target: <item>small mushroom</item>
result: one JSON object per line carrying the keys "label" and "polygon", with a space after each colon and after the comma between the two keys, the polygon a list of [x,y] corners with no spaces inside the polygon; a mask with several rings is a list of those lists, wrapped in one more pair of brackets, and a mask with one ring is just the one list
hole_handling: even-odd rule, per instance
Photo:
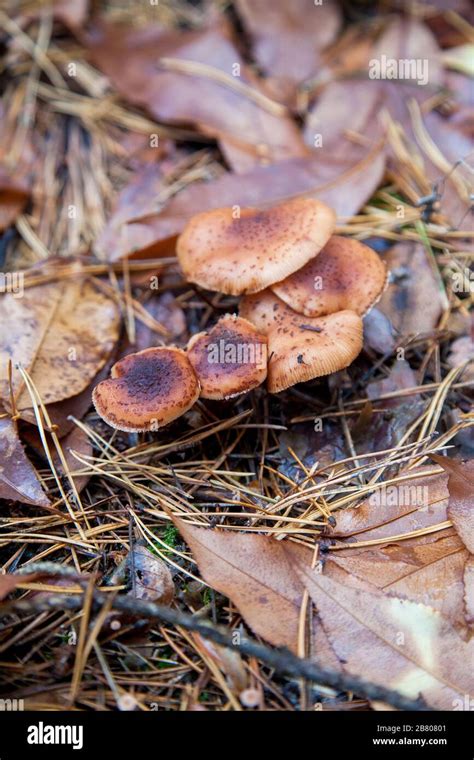
{"label": "small mushroom", "polygon": [[385,265],[375,251],[356,240],[339,236],[332,236],[321,252],[303,267],[281,282],[271,286],[272,291],[289,306],[298,312],[307,316],[315,317],[347,309],[351,310],[362,316],[377,302],[387,283],[387,271]]}
{"label": "small mushroom", "polygon": [[112,367],[110,378],[99,383],[93,390],[93,400],[97,413],[112,427],[128,432],[154,430],[169,423],[190,409],[199,396],[200,389],[198,380],[185,352],[175,347],[154,347],[126,356]]}
{"label": "small mushroom", "polygon": [[200,382],[202,398],[217,400],[228,399],[247,392],[263,383],[267,374],[267,340],[249,321],[235,315],[225,314],[210,331],[198,333],[192,337],[188,344],[188,357]]}
{"label": "small mushroom", "polygon": [[345,310],[317,318],[304,316],[294,311],[268,289],[261,293],[245,296],[240,302],[240,312],[242,316],[252,322],[256,328],[268,337],[268,349],[269,355],[267,388],[272,393],[277,393],[297,383],[333,373],[346,367],[355,359],[362,349],[363,339],[363,327],[361,317],[351,310]]}
{"label": "small mushroom", "polygon": [[302,267],[320,251],[329,238],[335,227],[336,217],[334,211],[323,203],[314,199],[298,198],[266,210],[251,208],[241,209],[237,218],[233,207],[221,208],[195,215],[187,224],[177,243],[177,253],[180,265],[188,281],[195,283],[204,288],[232,295],[258,292],[272,284],[280,281]]}

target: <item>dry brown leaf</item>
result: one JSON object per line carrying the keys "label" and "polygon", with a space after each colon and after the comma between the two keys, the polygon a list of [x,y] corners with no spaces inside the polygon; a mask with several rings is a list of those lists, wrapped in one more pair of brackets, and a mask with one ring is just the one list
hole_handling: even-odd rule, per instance
{"label": "dry brown leaf", "polygon": [[5,499],[42,507],[50,507],[50,502],[41,486],[34,468],[25,453],[14,424],[9,418],[2,418],[0,422],[0,499]]}
{"label": "dry brown leaf", "polygon": [[[383,492],[378,502],[367,500],[360,507],[341,511],[336,517],[336,526],[331,529],[331,535],[341,536],[347,549],[330,553],[332,562],[358,577],[371,583],[387,592],[422,603],[437,610],[457,626],[470,625],[469,601],[472,593],[472,578],[466,566],[469,556],[459,536],[450,528],[429,533],[430,528],[451,519],[450,510],[452,496],[449,496],[447,478],[442,475],[417,478],[400,485],[394,494]],[[401,540],[396,537],[422,529],[429,531],[424,534]],[[365,547],[364,541],[386,539],[381,546]],[[444,458],[433,455],[439,465]]]}
{"label": "dry brown leaf", "polygon": [[[90,479],[91,475],[76,475],[76,472],[88,467],[84,465],[74,456],[74,452],[83,457],[91,456],[93,449],[92,444],[90,439],[82,428],[75,426],[69,434],[65,436],[61,442],[62,450],[70,473],[74,479],[76,488],[79,492],[86,486]],[[45,458],[45,452],[42,440],[37,428],[27,425],[22,428],[21,433],[21,437],[22,441],[32,447],[35,452],[41,457]],[[48,444],[56,470],[62,475],[65,475],[59,455],[49,434],[46,434]]]}
{"label": "dry brown leaf", "polygon": [[391,544],[387,546],[362,549],[351,548],[349,543],[347,550],[330,552],[328,562],[333,562],[347,571],[367,581],[380,588],[385,588],[405,577],[425,567],[442,560],[447,556],[462,553],[465,548],[457,535],[450,535],[441,538],[430,544],[419,544],[407,546],[403,543]]}
{"label": "dry brown leaf", "polygon": [[351,160],[355,163],[369,146],[373,146],[382,136],[383,128],[377,117],[383,104],[383,90],[379,81],[354,81],[336,81],[326,86],[308,114],[304,132],[305,138],[308,145],[316,148],[316,152],[322,160],[327,160],[337,148],[337,160]]}
{"label": "dry brown leaf", "polygon": [[[250,534],[225,532],[191,526],[176,517],[176,523],[190,547],[205,580],[232,600],[253,630],[274,644],[285,644],[295,650],[296,627],[302,588],[307,589],[314,603],[325,641],[324,652],[316,650],[316,660],[328,666],[328,652],[335,654],[345,671],[368,680],[394,689],[411,698],[421,696],[434,709],[453,709],[459,699],[474,688],[472,671],[467,672],[465,665],[473,655],[474,641],[464,641],[447,619],[428,606],[395,596],[393,581],[397,574],[391,573],[390,593],[386,593],[330,560],[321,573],[321,566],[311,569],[310,552],[288,541],[277,542],[272,538]],[[407,576],[407,553],[397,569]],[[431,550],[431,558],[444,552],[437,547]]]}
{"label": "dry brown leaf", "polygon": [[[386,107],[394,118],[404,123],[408,120],[407,98],[415,98],[423,103],[442,84],[441,69],[438,59],[439,50],[435,40],[425,25],[413,19],[395,18],[371,48],[366,50],[365,60],[361,61],[355,77],[332,82],[326,85],[308,114],[304,135],[309,145],[315,145],[315,135],[320,135],[322,144],[317,151],[324,156],[325,151],[330,153],[336,149],[339,155],[354,151],[378,139],[383,131],[381,115]],[[399,76],[396,81],[387,77],[373,78],[372,73],[375,62],[390,59],[398,60],[402,59],[417,60],[426,60],[428,81],[423,84]]]}
{"label": "dry brown leaf", "polygon": [[97,384],[109,376],[111,368],[115,361],[116,355],[115,350],[106,363],[85,389],[79,394],[55,403],[48,404],[48,411],[52,424],[56,425],[58,437],[62,438],[75,429],[76,425],[73,418],[82,419],[85,413],[89,410],[92,405],[92,390]]}
{"label": "dry brown leaf", "polygon": [[[43,285],[40,289],[26,290],[22,297],[12,292],[2,294],[0,298],[0,317],[3,328],[0,338],[0,401],[4,402],[9,399],[10,389],[8,381],[8,361],[21,362],[22,366],[29,367],[33,364],[35,357],[39,351],[43,337],[48,330],[61,296],[60,291],[54,284]],[[12,387],[16,396],[22,382],[19,374],[14,372],[12,378]]]}
{"label": "dry brown leaf", "polygon": [[464,597],[466,620],[469,626],[474,626],[474,557],[470,554],[464,566],[464,588],[465,590]]}
{"label": "dry brown leaf", "polygon": [[453,625],[465,627],[466,623],[464,596],[465,592],[464,569],[468,554],[458,536],[453,535],[428,543],[390,545],[383,548],[352,550],[340,552],[331,552],[330,559],[325,565],[325,573],[330,575],[334,563],[348,572],[386,592],[402,598],[421,603],[438,611],[451,621]]}
{"label": "dry brown leaf", "polygon": [[426,25],[415,16],[394,16],[375,44],[370,54],[370,58],[381,60],[383,55],[387,59],[421,61],[424,69],[415,71],[415,77],[408,78],[401,73],[397,78],[388,76],[382,80],[387,102],[394,116],[403,121],[403,116],[406,112],[406,106],[408,98],[415,98],[421,102],[429,99],[443,85],[443,67],[439,60],[440,50],[435,37]]}
{"label": "dry brown leaf", "polygon": [[133,549],[133,553],[128,558],[128,565],[132,573],[132,585],[134,594],[136,598],[148,601],[152,601],[166,605],[171,604],[174,596],[174,583],[169,568],[163,561],[144,546],[138,546]]}
{"label": "dry brown leaf", "polygon": [[[382,379],[370,382],[367,386],[367,394],[369,399],[374,399],[383,395],[416,387],[417,383],[417,379],[416,374],[405,359],[399,359],[393,363],[388,375]],[[402,398],[395,397],[384,401],[383,406],[387,408],[396,408],[403,402]]]}
{"label": "dry brown leaf", "polygon": [[[248,68],[234,45],[229,25],[221,21],[201,30],[195,31],[172,30],[166,31],[159,27],[148,26],[141,30],[126,26],[103,24],[95,29],[89,40],[89,47],[93,61],[110,79],[119,92],[133,104],[144,107],[159,121],[175,124],[193,125],[200,131],[217,138],[227,160],[234,170],[240,172],[246,171],[259,163],[267,163],[308,154],[307,149],[296,125],[288,115],[271,113],[270,109],[235,88],[244,84],[251,88],[260,102],[265,94],[263,86]],[[186,71],[179,70],[183,63],[196,62],[198,66]],[[179,62],[174,64],[162,64],[159,59],[171,59]],[[199,70],[199,63],[211,68],[212,72]],[[122,65],[125,56],[128,65]]]}
{"label": "dry brown leaf", "polygon": [[195,527],[174,516],[174,521],[190,548],[205,581],[215,589],[229,597],[242,614],[252,630],[276,646],[285,646],[293,651],[297,650],[298,624],[303,592],[303,586],[294,575],[282,543],[269,540],[263,536],[252,534],[243,534]]}
{"label": "dry brown leaf", "polygon": [[[474,655],[474,639],[465,642],[448,620],[424,605],[384,594],[373,586],[358,580],[357,587],[312,570],[296,552],[293,557],[293,567],[308,590],[330,642],[346,671],[354,675],[395,690],[414,699],[421,695],[428,705],[438,710],[453,710],[456,704],[474,689],[474,674],[471,668],[466,668],[466,663],[471,662]],[[289,556],[294,555],[290,544],[286,549]]]}
{"label": "dry brown leaf", "polygon": [[25,181],[17,178],[13,176],[0,166],[0,232],[11,225],[22,211],[26,204],[29,197],[29,189]]}
{"label": "dry brown leaf", "polygon": [[[471,3],[467,0],[448,0],[448,4],[445,0],[430,0],[430,4],[432,7],[437,9],[441,12],[446,12],[446,6],[448,5],[450,10],[454,11],[467,19],[472,15],[472,10]],[[449,15],[448,20],[449,22]]]}
{"label": "dry brown leaf", "polygon": [[192,636],[198,648],[206,654],[219,668],[226,676],[226,679],[230,687],[235,693],[239,693],[247,687],[248,683],[248,675],[239,652],[228,648],[221,647],[209,640],[207,640],[199,634],[193,632]]}
{"label": "dry brown leaf", "polygon": [[[80,29],[85,22],[87,17],[89,5],[89,0],[52,0],[50,4],[53,17],[73,31]],[[23,25],[36,20],[41,17],[41,4],[37,4],[36,9],[33,4],[28,4],[21,14],[21,19],[20,23]]]}
{"label": "dry brown leaf", "polygon": [[[358,144],[365,145],[374,141],[380,133],[387,112],[401,127],[411,149],[419,154],[417,159],[429,184],[439,182],[456,161],[469,155],[472,149],[472,139],[447,118],[434,111],[431,99],[439,93],[446,83],[438,45],[425,23],[409,18],[399,17],[394,19],[366,55],[354,77],[331,82],[324,87],[308,114],[305,132],[307,143],[312,146],[317,135],[322,142],[318,151],[323,157],[325,151],[341,153],[356,150]],[[452,225],[468,231],[472,226],[472,219],[469,215],[468,191],[461,196],[454,175],[449,175],[444,183],[440,203],[440,214]],[[392,61],[408,61],[411,65],[421,63],[424,69],[417,70],[415,79],[404,76],[371,79],[371,72],[375,62]],[[419,126],[411,110],[417,102],[420,109]],[[413,191],[421,197],[427,189],[413,186]],[[465,185],[472,184],[472,178],[466,178]],[[387,147],[387,157],[392,155],[391,149]]]}
{"label": "dry brown leaf", "polygon": [[[174,340],[184,334],[187,328],[186,317],[184,311],[174,297],[172,293],[166,292],[159,296],[150,298],[144,305],[147,312],[149,314],[167,330],[170,336],[170,340]],[[134,350],[136,351],[160,344],[164,339],[141,322],[138,322],[136,332],[136,342]]]}
{"label": "dry brown leaf", "polygon": [[23,583],[27,583],[37,578],[38,574],[33,574],[18,575],[10,574],[6,574],[4,575],[0,574],[0,600],[4,599],[8,594],[16,588],[18,584]]}
{"label": "dry brown leaf", "polygon": [[456,627],[460,629],[460,633],[464,636],[462,629],[471,624],[467,616],[465,603],[466,585],[465,568],[468,554],[460,547],[452,554],[447,554],[435,563],[429,564],[417,571],[384,588],[383,590],[398,597],[405,598],[421,603],[437,611],[447,619]]}
{"label": "dry brown leaf", "polygon": [[[409,426],[414,422],[424,410],[426,406],[426,402],[419,394],[403,395],[402,391],[407,388],[412,388],[418,385],[418,379],[407,361],[398,358],[393,364],[387,376],[380,380],[373,381],[367,384],[366,391],[368,397],[379,410],[385,410],[383,414],[375,414],[358,445],[358,449],[361,453],[384,450],[395,447],[399,442]],[[392,393],[401,393],[394,398],[380,400],[376,400],[379,396]],[[354,435],[352,427],[351,434]]]}
{"label": "dry brown leaf", "polygon": [[[35,356],[39,351],[44,333],[48,330],[60,298],[60,290],[53,284],[43,285],[41,289],[31,289],[26,291],[20,299],[20,293],[3,293],[0,298],[0,317],[3,328],[0,338],[0,401],[5,404],[10,396],[10,386],[8,380],[8,361],[21,362],[22,366],[29,367],[34,361]],[[13,372],[12,381],[13,391],[16,395],[22,382],[18,373]],[[10,345],[14,340],[14,348]]]}
{"label": "dry brown leaf", "polygon": [[470,359],[470,363],[463,372],[462,381],[474,380],[474,340],[472,335],[466,335],[454,340],[450,347],[450,352],[447,358],[448,365],[453,368],[460,366]]}
{"label": "dry brown leaf", "polygon": [[437,455],[429,455],[449,474],[448,483],[449,499],[448,516],[469,552],[474,555],[474,459],[464,462],[458,461]]}
{"label": "dry brown leaf", "polygon": [[[99,258],[116,260],[133,252],[154,256],[161,254],[163,247],[159,243],[148,220],[157,210],[157,200],[166,187],[162,170],[160,164],[153,164],[139,170],[134,174],[129,182],[118,195],[112,214],[105,227],[94,244],[95,252]],[[171,248],[169,254],[174,255]]]}
{"label": "dry brown leaf", "polygon": [[335,526],[326,528],[327,535],[336,538],[347,538],[349,543],[380,539],[394,542],[393,537],[433,526],[447,520],[448,497],[447,478],[444,474],[426,476],[422,473],[431,468],[425,467],[410,471],[410,476],[420,475],[414,478],[395,483],[390,491],[382,491],[380,499],[376,494],[363,501],[359,506],[338,511],[334,516],[336,521]]}
{"label": "dry brown leaf", "polygon": [[443,308],[440,286],[439,282],[429,262],[427,254],[422,244],[407,242],[402,242],[390,249],[385,258],[387,266],[391,273],[391,278],[387,289],[376,307],[390,319],[391,323],[400,336],[416,335],[429,332],[436,327]]}
{"label": "dry brown leaf", "polygon": [[[13,293],[5,293],[0,299],[0,319],[4,328],[0,340],[0,397],[6,405],[9,397],[8,378],[8,361],[21,364],[29,373],[44,403],[53,403],[78,394],[85,389],[98,371],[105,363],[117,342],[119,327],[119,314],[115,303],[87,281],[67,281],[59,287],[55,284],[26,289],[22,297],[17,299]],[[19,373],[14,373],[14,388],[17,408],[23,412],[32,407],[31,399],[21,380]]]}
{"label": "dry brown leaf", "polygon": [[143,250],[149,253],[161,252],[162,248],[159,244],[174,238],[181,232],[189,218],[199,212],[225,206],[266,207],[299,195],[317,198],[332,206],[340,217],[351,217],[366,202],[380,182],[384,174],[385,158],[381,143],[370,149],[357,147],[357,159],[352,155],[341,158],[328,152],[324,158],[317,153],[306,159],[295,159],[279,162],[266,167],[258,167],[244,174],[226,173],[214,180],[196,182],[190,185],[173,197],[159,214],[151,214],[136,221],[121,224],[114,221],[113,228],[108,225],[94,246],[98,255],[114,261],[128,254],[137,255]]}
{"label": "dry brown leaf", "polygon": [[53,11],[55,18],[62,21],[67,26],[73,30],[80,28],[85,22],[87,17],[89,5],[89,0],[55,0],[53,6]]}
{"label": "dry brown leaf", "polygon": [[[459,230],[472,231],[473,221],[471,208],[472,204],[469,198],[473,185],[472,170],[463,165],[455,168],[455,163],[461,159],[467,159],[467,163],[471,165],[472,145],[472,107],[470,113],[471,133],[464,134],[463,129],[469,130],[469,121],[465,125],[460,118],[459,123],[443,118],[435,111],[428,113],[422,122],[426,131],[426,140],[418,136],[413,138],[417,143],[422,157],[424,173],[431,184],[438,183],[441,191],[440,206],[440,214],[446,219],[448,224]],[[458,187],[459,183],[464,189],[464,193],[460,194]],[[438,155],[435,164],[434,154]]]}

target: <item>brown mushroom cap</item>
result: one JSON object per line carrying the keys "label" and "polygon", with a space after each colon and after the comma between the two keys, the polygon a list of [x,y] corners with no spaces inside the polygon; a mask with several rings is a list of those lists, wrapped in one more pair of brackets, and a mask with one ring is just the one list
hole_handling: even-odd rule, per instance
{"label": "brown mushroom cap", "polygon": [[247,392],[263,383],[267,374],[267,340],[249,321],[235,315],[225,314],[210,331],[198,333],[192,337],[188,344],[188,357],[200,382],[202,398],[216,400],[227,399]]}
{"label": "brown mushroom cap", "polygon": [[270,393],[277,393],[297,383],[333,373],[346,367],[355,359],[362,349],[363,339],[363,330],[362,319],[354,311],[346,310],[316,318],[302,316],[290,308],[269,290],[244,297],[240,304],[240,311],[243,316],[254,324],[258,330],[267,335],[269,357],[267,386]]}
{"label": "brown mushroom cap", "polygon": [[321,202],[313,199],[298,198],[263,211],[252,208],[241,209],[239,218],[235,218],[232,206],[197,214],[187,224],[177,243],[177,255],[186,278],[204,288],[234,295],[257,292],[283,279],[303,266],[318,253],[328,240],[335,227],[336,218],[333,210]]}
{"label": "brown mushroom cap", "polygon": [[378,300],[387,282],[387,271],[385,265],[375,251],[356,240],[339,236],[332,236],[319,254],[299,270],[284,280],[271,286],[272,291],[293,309],[307,316],[315,317],[346,309],[350,309],[363,316]]}
{"label": "brown mushroom cap", "polygon": [[128,355],[113,366],[110,378],[98,384],[93,390],[93,401],[97,412],[110,426],[127,432],[153,430],[169,423],[187,411],[199,397],[199,383],[185,352],[175,347],[155,347],[133,354]]}

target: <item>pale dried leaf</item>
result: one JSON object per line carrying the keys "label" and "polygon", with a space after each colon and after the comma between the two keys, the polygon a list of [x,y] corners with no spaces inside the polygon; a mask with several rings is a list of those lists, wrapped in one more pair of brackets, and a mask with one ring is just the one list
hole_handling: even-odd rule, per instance
{"label": "pale dried leaf", "polygon": [[[0,299],[0,319],[4,327],[0,341],[0,388],[3,402],[8,403],[8,360],[22,365],[29,373],[44,403],[54,403],[82,392],[106,362],[116,343],[119,331],[119,315],[116,303],[104,295],[91,283],[77,280],[64,282],[61,287],[50,285],[27,288],[21,298],[15,298],[14,294],[6,293]],[[14,386],[17,408],[22,411],[32,407],[32,401],[18,373],[14,373]]]}
{"label": "pale dried leaf", "polygon": [[248,686],[248,679],[247,672],[241,657],[238,651],[219,646],[211,641],[206,639],[199,634],[193,632],[193,637],[198,647],[205,652],[207,656],[211,658],[219,668],[225,675],[230,688],[236,693],[243,691]]}
{"label": "pale dried leaf", "polygon": [[388,287],[376,307],[390,319],[393,326],[400,336],[416,335],[429,332],[436,327],[443,308],[439,282],[429,262],[427,254],[422,244],[407,242],[402,242],[393,247],[384,258],[391,275]]}
{"label": "pale dried leaf", "polygon": [[[374,587],[359,581],[359,588],[354,588],[321,573],[312,571],[295,552],[293,567],[308,590],[333,648],[347,671],[354,675],[398,691],[412,699],[421,696],[433,709],[452,710],[456,701],[474,690],[474,673],[465,664],[472,661],[474,654],[474,639],[466,643],[446,619],[428,607],[406,600],[386,595]],[[292,556],[291,545],[286,551]]]}

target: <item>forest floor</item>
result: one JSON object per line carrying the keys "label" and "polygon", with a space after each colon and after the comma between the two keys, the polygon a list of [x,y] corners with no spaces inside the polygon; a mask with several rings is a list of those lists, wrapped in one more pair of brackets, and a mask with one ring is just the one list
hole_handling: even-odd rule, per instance
{"label": "forest floor", "polygon": [[[51,3],[6,1],[0,11],[1,70],[0,137],[0,570],[0,699],[21,699],[30,710],[368,710],[383,704],[453,710],[474,687],[464,665],[472,658],[474,609],[473,262],[474,165],[472,91],[473,32],[468,1],[409,3],[311,2],[104,2],[61,0]],[[110,428],[92,408],[91,391],[121,356],[157,345],[185,346],[190,336],[238,309],[238,298],[204,290],[185,281],[176,261],[175,240],[194,213],[222,206],[269,206],[299,195],[321,199],[337,211],[337,233],[362,241],[378,252],[390,272],[388,288],[364,320],[364,350],[349,368],[272,395],[263,387],[225,402],[199,400],[189,412],[159,432],[126,433]],[[394,77],[383,68],[406,63]]]}

